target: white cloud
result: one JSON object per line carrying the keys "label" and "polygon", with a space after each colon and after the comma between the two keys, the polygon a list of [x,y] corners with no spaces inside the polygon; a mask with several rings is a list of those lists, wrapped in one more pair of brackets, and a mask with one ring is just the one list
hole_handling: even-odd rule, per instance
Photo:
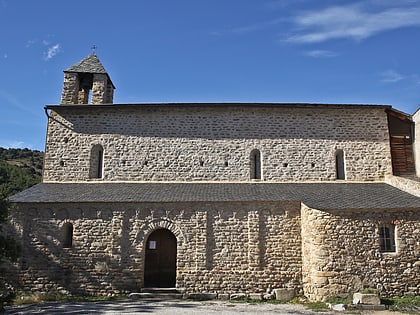
{"label": "white cloud", "polygon": [[57,53],[59,53],[61,49],[60,44],[56,44],[56,45],[50,47],[46,53],[44,53],[44,59],[47,61],[54,57]]}
{"label": "white cloud", "polygon": [[338,54],[332,51],[326,50],[311,50],[313,51],[308,51],[303,54],[306,56],[317,58],[327,58],[334,57],[338,56]]}
{"label": "white cloud", "polygon": [[415,74],[403,74],[391,69],[385,71],[380,74],[381,78],[381,82],[386,83],[394,83],[402,81],[404,81],[407,86],[414,87],[418,90],[418,85],[420,85],[420,75],[413,73]]}
{"label": "white cloud", "polygon": [[382,80],[381,78],[382,83],[383,82],[392,83],[400,81],[406,78],[407,77],[393,70],[388,70],[381,73]]}
{"label": "white cloud", "polygon": [[291,19],[297,28],[296,33],[288,37],[285,41],[295,43],[318,43],[334,39],[349,38],[356,40],[362,40],[370,37],[382,32],[405,27],[416,26],[420,26],[420,6],[406,6],[398,8],[385,8],[381,7],[379,11],[362,4],[353,4],[355,5],[339,6],[330,7],[322,10],[307,12],[297,16]]}

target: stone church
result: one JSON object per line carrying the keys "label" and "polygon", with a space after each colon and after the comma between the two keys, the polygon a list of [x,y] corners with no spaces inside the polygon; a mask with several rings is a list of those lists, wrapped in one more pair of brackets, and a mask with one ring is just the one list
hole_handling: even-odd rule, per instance
{"label": "stone church", "polygon": [[42,183],[9,198],[14,207],[11,219],[13,230],[23,249],[21,259],[15,266],[16,286],[31,292],[59,291],[75,294],[101,294],[139,292],[148,287],[174,288],[186,293],[208,293],[221,296],[237,293],[258,293],[277,288],[287,288],[312,300],[347,295],[365,288],[376,288],[382,296],[420,295],[420,184],[416,172],[420,173],[420,114],[409,115],[386,105],[282,103],[177,103],[113,104],[114,84],[96,55],[91,54],[65,71],[61,104],[44,106],[48,121]]}

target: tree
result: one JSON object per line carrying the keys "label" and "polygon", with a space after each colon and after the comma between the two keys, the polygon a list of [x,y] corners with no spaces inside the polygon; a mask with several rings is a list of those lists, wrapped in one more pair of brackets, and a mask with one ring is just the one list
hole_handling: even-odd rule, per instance
{"label": "tree", "polygon": [[13,286],[9,283],[6,278],[6,274],[5,270],[1,267],[6,259],[12,262],[16,262],[20,254],[21,249],[18,243],[11,237],[6,234],[4,230],[4,225],[8,219],[9,209],[9,204],[5,199],[0,199],[0,311],[3,310],[4,304],[9,302],[13,299],[15,294]]}
{"label": "tree", "polygon": [[41,177],[42,161],[42,153],[38,151],[32,151],[28,149],[6,149],[0,148],[0,312],[4,304],[11,301],[14,296],[14,288],[6,279],[11,275],[5,271],[4,265],[6,261],[12,262],[16,262],[19,256],[21,250],[19,244],[8,234],[5,228],[8,218],[10,208],[6,198],[32,186],[39,182]]}

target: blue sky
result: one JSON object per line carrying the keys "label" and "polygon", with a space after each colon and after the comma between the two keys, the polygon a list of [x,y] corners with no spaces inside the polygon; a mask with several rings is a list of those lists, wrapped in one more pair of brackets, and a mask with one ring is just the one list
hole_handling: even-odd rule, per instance
{"label": "blue sky", "polygon": [[420,0],[315,1],[311,0],[187,0],[124,0],[120,1],[90,0],[59,1],[55,0],[0,0],[0,147],[26,147],[44,151],[46,120],[43,108],[46,104],[59,104],[63,80],[63,71],[90,54],[92,45],[98,46],[96,53],[116,86],[114,103],[171,102],[289,102],[387,104],[412,115],[420,102]]}

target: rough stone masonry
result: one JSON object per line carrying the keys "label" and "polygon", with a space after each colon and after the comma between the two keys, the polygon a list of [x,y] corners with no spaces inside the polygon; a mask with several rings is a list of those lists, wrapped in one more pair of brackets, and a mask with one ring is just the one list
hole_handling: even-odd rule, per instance
{"label": "rough stone masonry", "polygon": [[[14,266],[15,282],[20,289],[31,292],[59,291],[64,293],[97,295],[137,292],[152,284],[170,285],[187,293],[205,293],[225,298],[229,295],[263,293],[280,288],[287,288],[312,300],[322,300],[336,296],[347,296],[364,288],[375,288],[384,296],[420,294],[420,200],[415,180],[393,176],[389,115],[394,114],[402,124],[414,124],[410,116],[383,105],[354,105],[254,103],[122,104],[112,104],[114,86],[96,55],[91,55],[65,71],[62,104],[46,106],[48,121],[43,182],[11,198],[14,208],[9,229],[22,244],[23,252],[20,261]],[[161,248],[170,241],[157,234],[162,231],[176,239],[170,251]],[[164,263],[172,259],[176,263],[170,268]],[[87,105],[90,93],[93,104]]]}

